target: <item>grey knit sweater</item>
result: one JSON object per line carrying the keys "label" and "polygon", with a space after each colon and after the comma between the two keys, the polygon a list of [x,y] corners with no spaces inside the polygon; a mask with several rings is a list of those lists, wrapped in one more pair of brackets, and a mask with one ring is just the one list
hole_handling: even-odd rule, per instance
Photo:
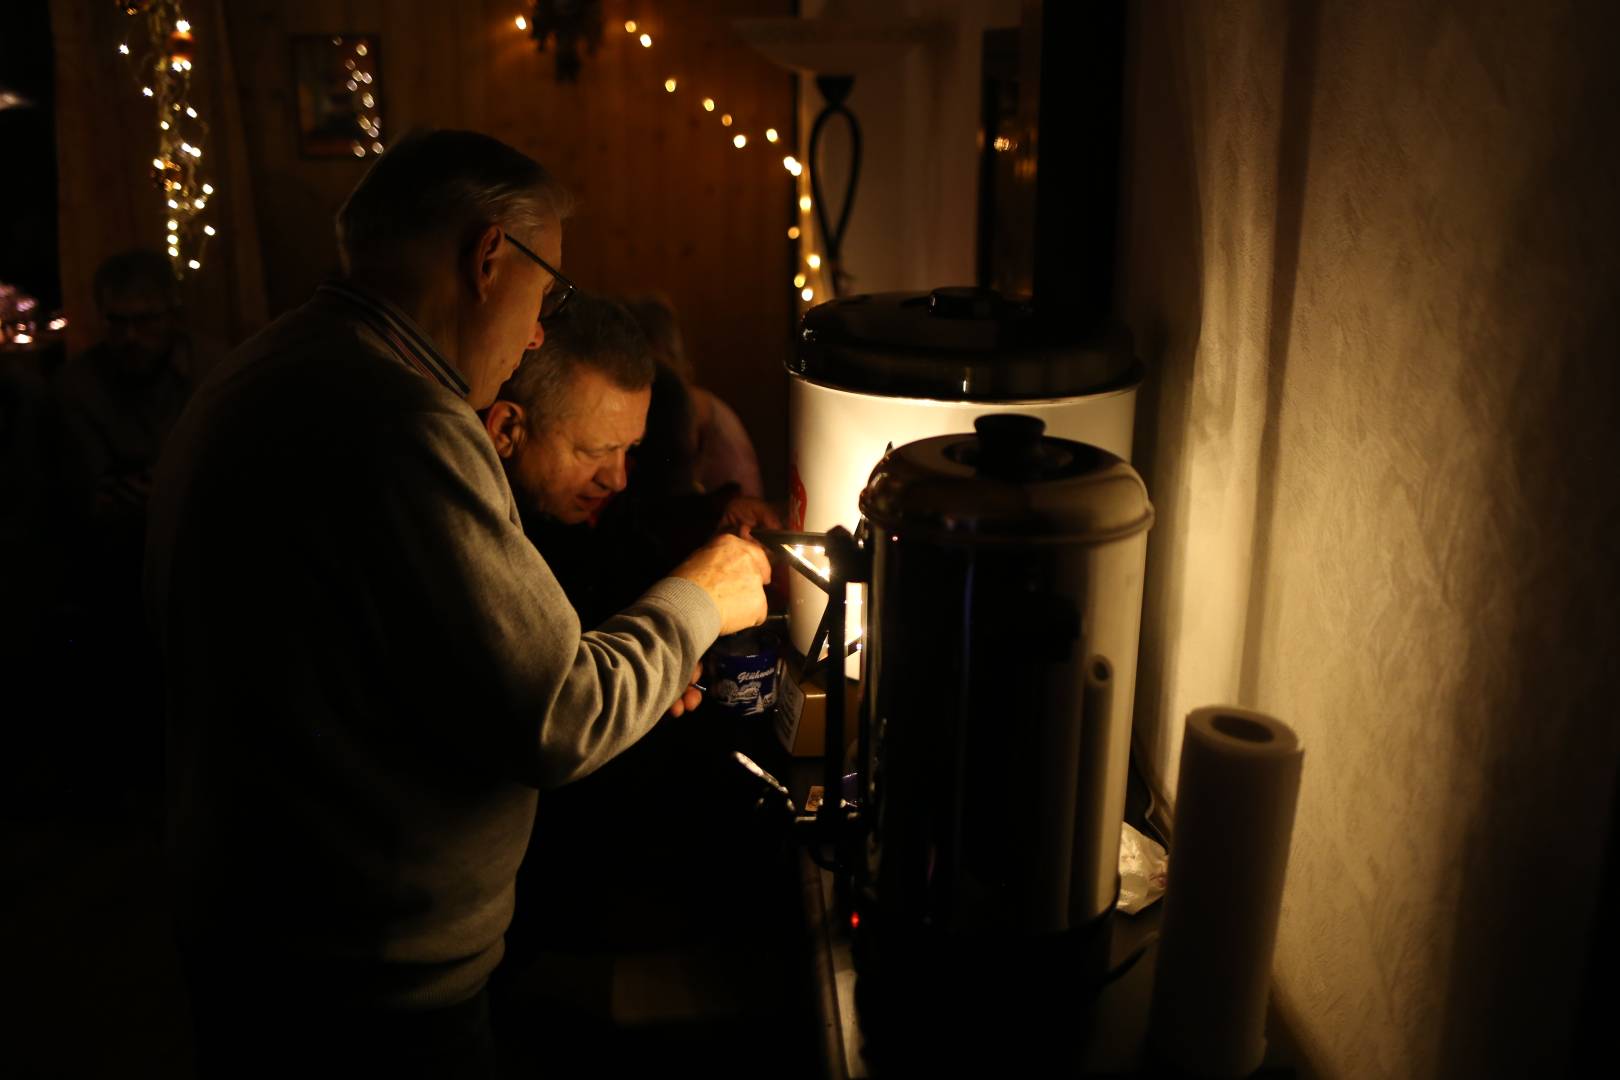
{"label": "grey knit sweater", "polygon": [[148,602],[164,649],[170,720],[171,832],[182,926],[191,946],[234,977],[305,987],[311,1001],[411,1008],[452,1004],[474,994],[498,961],[513,902],[513,880],[534,820],[535,787],[561,784],[588,773],[639,739],[674,699],[719,628],[719,611],[698,585],[668,578],[624,612],[588,634],[523,530],[500,464],[475,414],[458,395],[409,366],[340,299],[320,295],[239,348],[199,389],[165,449],[152,502],[147,561]]}

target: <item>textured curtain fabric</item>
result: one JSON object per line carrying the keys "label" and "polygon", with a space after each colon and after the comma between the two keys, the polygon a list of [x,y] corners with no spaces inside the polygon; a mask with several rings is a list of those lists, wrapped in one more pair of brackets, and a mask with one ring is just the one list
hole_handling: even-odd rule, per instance
{"label": "textured curtain fabric", "polygon": [[1620,746],[1614,706],[1619,501],[1610,473],[1619,457],[1620,161],[1614,138],[1616,7],[1560,0],[1548,3],[1134,4],[1122,250],[1122,301],[1153,373],[1142,399],[1137,457],[1160,515],[1150,545],[1137,725],[1153,767],[1173,791],[1183,720],[1193,706],[1229,702],[1269,711],[1292,723],[1308,747],[1276,962],[1278,996],[1322,1073],[1341,1077],[1563,1075],[1591,929]]}
{"label": "textured curtain fabric", "polygon": [[[144,54],[145,17],[126,17],[115,4],[52,0],[51,13],[57,60],[57,138],[62,286],[70,352],[92,344],[100,334],[91,285],[95,269],[107,256],[139,246],[162,252],[165,246],[165,204],[148,175],[157,144],[157,120],[152,101],[143,97],[130,61],[116,50],[126,40],[136,58]],[[208,244],[201,271],[189,272],[182,289],[191,331],[199,341],[215,349],[232,346],[266,322],[264,280],[235,72],[229,45],[225,5],[219,0],[202,0],[185,8],[196,38],[192,102],[210,128],[202,162],[216,190],[209,219],[219,232]]]}

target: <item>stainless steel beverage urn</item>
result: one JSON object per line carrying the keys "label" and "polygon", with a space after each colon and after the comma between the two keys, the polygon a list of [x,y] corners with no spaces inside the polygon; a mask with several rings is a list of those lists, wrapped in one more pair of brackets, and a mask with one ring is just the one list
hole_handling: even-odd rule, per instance
{"label": "stainless steel beverage urn", "polygon": [[1147,537],[1154,515],[1142,480],[1130,465],[1104,449],[1043,434],[1043,421],[1023,414],[980,416],[974,433],[938,436],[906,444],[880,461],[860,499],[870,564],[861,756],[863,852],[855,859],[856,957],[864,994],[915,1001],[948,987],[1005,998],[1058,979],[1080,986],[1100,973],[1106,954],[1106,918],[1115,902]]}
{"label": "stainless steel beverage urn", "polygon": [[[928,437],[972,432],[974,419],[987,413],[1016,412],[1041,418],[1050,434],[1095,445],[1130,460],[1137,390],[1144,374],[1124,327],[1112,326],[1087,332],[1066,323],[1061,334],[1042,324],[1030,302],[986,289],[946,287],[923,293],[882,293],[847,297],[816,306],[804,315],[799,346],[788,363],[790,528],[818,532],[858,528],[858,498],[873,469],[888,449]],[[826,598],[813,584],[797,577],[790,580],[790,624],[794,648],[805,654],[822,618]],[[851,635],[861,624],[862,593],[851,590],[848,617]]]}

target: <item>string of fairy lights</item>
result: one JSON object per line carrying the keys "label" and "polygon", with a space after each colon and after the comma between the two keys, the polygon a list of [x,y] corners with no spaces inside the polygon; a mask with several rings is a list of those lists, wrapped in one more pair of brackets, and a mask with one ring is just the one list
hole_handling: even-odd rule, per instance
{"label": "string of fairy lights", "polygon": [[382,155],[386,145],[382,142],[381,113],[373,92],[375,56],[371,41],[365,37],[348,38],[338,35],[330,39],[335,47],[347,47],[348,54],[344,60],[344,86],[352,98],[351,110],[355,116],[359,132],[350,145],[355,158],[365,158],[367,154]]}
{"label": "string of fairy lights", "polygon": [[[207,240],[217,235],[217,228],[203,217],[215,189],[201,166],[209,127],[190,100],[196,38],[178,0],[116,0],[118,7],[145,32],[140,57],[130,45],[135,32],[118,45],[117,52],[130,61],[142,95],[155,103],[156,152],[151,160],[151,178],[161,197],[167,251],[178,278],[200,269]],[[372,90],[374,78],[370,44],[364,37],[355,39],[334,38],[334,45],[349,44],[345,87],[355,98],[358,129],[351,148],[358,158],[384,153],[380,116]],[[784,154],[781,167],[795,180],[801,221],[790,224],[786,235],[797,244],[793,285],[805,305],[811,304],[822,289],[820,254],[806,248],[813,204],[804,165],[791,154]],[[661,81],[667,95],[687,94],[701,111],[714,116],[738,152],[759,144],[711,94],[687,86],[673,72]],[[624,33],[644,49],[651,50],[655,40],[634,18],[623,22]],[[766,125],[758,135],[765,145],[780,147],[782,140],[778,128]],[[529,19],[520,13],[513,21],[520,32],[528,30]]]}
{"label": "string of fairy lights", "polygon": [[216,235],[218,230],[202,217],[215,188],[205,177],[201,164],[208,127],[190,100],[195,39],[191,24],[185,19],[179,0],[122,0],[119,4],[125,15],[142,22],[146,47],[137,60],[127,37],[116,51],[130,60],[143,96],[154,101],[157,127],[156,152],[151,161],[151,178],[161,197],[167,251],[179,279],[199,269],[207,239]]}
{"label": "string of fairy lights", "polygon": [[[815,250],[807,250],[813,205],[805,165],[790,153],[782,157],[782,167],[795,181],[800,220],[788,225],[787,238],[796,244],[795,272],[791,280],[802,304],[808,306],[824,293],[821,271],[823,260]],[[661,83],[664,92],[680,101],[683,94],[687,103],[716,118],[723,133],[729,133],[731,145],[740,152],[761,145],[715,97],[700,87],[690,86],[675,73],[668,73]],[[628,19],[622,24],[624,33],[644,50],[653,50],[654,41],[649,29],[638,20]],[[758,134],[765,145],[780,148],[784,145],[778,128],[766,125]],[[529,30],[529,17],[519,13],[513,20],[518,31]]]}

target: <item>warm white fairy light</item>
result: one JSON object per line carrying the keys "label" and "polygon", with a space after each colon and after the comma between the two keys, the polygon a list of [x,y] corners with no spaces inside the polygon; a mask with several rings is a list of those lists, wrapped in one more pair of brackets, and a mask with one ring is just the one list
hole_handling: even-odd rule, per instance
{"label": "warm white fairy light", "polygon": [[156,154],[151,158],[151,177],[168,211],[162,219],[166,252],[192,270],[201,269],[203,238],[217,234],[211,226],[203,227],[197,218],[213,189],[198,176],[198,163],[204,155],[207,127],[189,101],[196,43],[193,25],[183,17],[181,0],[153,0],[145,5],[125,5],[126,13],[140,20],[138,39],[148,43],[144,56],[135,60],[130,40],[119,44],[118,54],[132,58],[132,71],[142,96],[155,102],[157,130]]}
{"label": "warm white fairy light", "polygon": [[[814,288],[804,273],[796,273],[793,279],[794,287],[800,290],[800,296],[807,304],[814,298]],[[636,20],[626,20],[624,27],[626,33],[637,37],[643,48],[651,48],[652,40],[650,33],[640,31]],[[782,159],[784,169],[796,179],[804,174],[804,165],[790,154]],[[762,134],[767,143],[776,144],[783,140],[780,131],[774,127],[766,127]],[[750,138],[745,133],[737,132],[732,135],[732,145],[739,150],[747,147]],[[672,94],[677,91],[679,80],[672,73],[664,79],[662,84],[666,93]],[[811,195],[801,194],[798,199],[800,211],[807,214],[813,206]],[[718,107],[713,97],[701,97],[700,104],[704,111],[714,113]],[[821,264],[821,257],[812,252],[805,260],[811,271],[819,271]],[[722,127],[729,128],[734,126],[736,119],[730,112],[721,112],[719,116]],[[789,225],[787,232],[789,241],[798,241],[802,234],[799,225]],[[520,15],[517,20],[518,30],[525,30],[526,22]],[[357,157],[361,153],[357,145]]]}
{"label": "warm white fairy light", "polygon": [[526,31],[528,28],[528,24],[526,18],[522,15],[517,15],[514,20],[516,27],[519,31]]}
{"label": "warm white fairy light", "polygon": [[205,183],[201,185],[202,192],[206,195],[212,195],[215,189],[210,183]]}
{"label": "warm white fairy light", "polygon": [[[353,97],[355,120],[360,135],[351,142],[351,150],[356,158],[363,158],[369,153],[379,155],[385,151],[380,118],[374,111],[380,106],[377,97],[370,89],[375,77],[372,69],[376,61],[366,38],[349,39],[350,55],[344,59],[344,67],[349,76],[343,85]],[[515,20],[518,30],[526,29],[528,20],[519,15]],[[335,45],[342,45],[345,39],[340,36],[332,38]]]}

